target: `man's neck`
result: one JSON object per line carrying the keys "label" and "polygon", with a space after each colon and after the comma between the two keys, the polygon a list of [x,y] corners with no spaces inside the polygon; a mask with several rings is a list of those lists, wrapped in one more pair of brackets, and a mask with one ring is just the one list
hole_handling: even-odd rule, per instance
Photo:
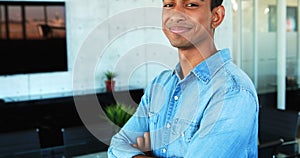
{"label": "man's neck", "polygon": [[196,66],[207,58],[216,53],[217,51],[217,50],[213,44],[211,47],[207,47],[204,49],[199,49],[195,47],[187,49],[182,49],[178,48],[179,58],[180,64],[182,71],[183,77],[185,77],[189,74],[192,69],[196,67]]}

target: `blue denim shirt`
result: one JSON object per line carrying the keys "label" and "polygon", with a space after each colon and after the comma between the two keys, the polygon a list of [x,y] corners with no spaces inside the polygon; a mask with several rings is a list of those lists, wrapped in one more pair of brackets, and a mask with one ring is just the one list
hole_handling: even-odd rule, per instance
{"label": "blue denim shirt", "polygon": [[143,133],[149,131],[151,139],[151,148],[155,157],[183,157],[187,158],[196,157],[204,158],[214,157],[242,158],[251,157],[257,157],[258,123],[258,112],[259,108],[256,90],[248,76],[232,62],[229,50],[225,49],[218,52],[198,65],[183,79],[180,78],[181,70],[179,64],[174,71],[165,71],[155,78],[151,85],[147,88],[139,106],[134,115],[119,132],[112,139],[108,152],[109,157],[127,158],[144,153],[130,146],[136,142],[136,138],[143,135]]}

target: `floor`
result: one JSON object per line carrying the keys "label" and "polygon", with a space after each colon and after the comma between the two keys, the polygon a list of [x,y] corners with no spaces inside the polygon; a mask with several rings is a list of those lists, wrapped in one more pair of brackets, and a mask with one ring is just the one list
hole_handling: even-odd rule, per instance
{"label": "floor", "polygon": [[105,152],[100,152],[98,153],[94,153],[80,156],[73,157],[76,158],[108,158],[107,153]]}

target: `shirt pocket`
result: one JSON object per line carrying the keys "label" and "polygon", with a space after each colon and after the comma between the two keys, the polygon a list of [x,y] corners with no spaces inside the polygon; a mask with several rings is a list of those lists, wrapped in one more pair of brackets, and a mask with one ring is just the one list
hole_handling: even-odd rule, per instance
{"label": "shirt pocket", "polygon": [[150,112],[149,113],[149,117],[150,127],[150,131],[158,129],[157,128],[157,126],[159,117],[158,113]]}
{"label": "shirt pocket", "polygon": [[172,129],[172,135],[173,135],[178,138],[181,138],[184,142],[189,143],[196,132],[199,128],[198,124],[196,122],[188,120],[177,118],[174,121],[174,125]]}

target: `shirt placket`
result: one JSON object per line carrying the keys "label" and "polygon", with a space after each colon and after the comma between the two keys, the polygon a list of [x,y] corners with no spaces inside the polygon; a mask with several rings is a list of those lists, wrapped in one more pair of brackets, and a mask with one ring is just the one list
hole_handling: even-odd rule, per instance
{"label": "shirt placket", "polygon": [[169,101],[168,109],[166,114],[167,114],[164,133],[163,140],[163,142],[164,146],[162,147],[161,152],[163,153],[164,157],[167,157],[168,145],[170,142],[170,137],[172,126],[173,126],[172,121],[176,111],[176,107],[177,107],[181,92],[181,88],[179,83],[178,83]]}

